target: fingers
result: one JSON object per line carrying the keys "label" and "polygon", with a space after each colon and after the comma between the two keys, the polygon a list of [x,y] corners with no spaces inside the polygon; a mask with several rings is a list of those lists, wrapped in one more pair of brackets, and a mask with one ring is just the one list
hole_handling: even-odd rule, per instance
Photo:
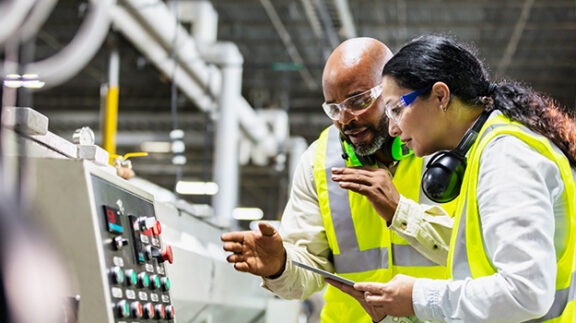
{"label": "fingers", "polygon": [[233,242],[228,242],[223,245],[223,249],[226,251],[228,251],[236,253],[241,253],[243,250],[243,246],[241,243]]}
{"label": "fingers", "polygon": [[383,294],[386,288],[387,284],[379,283],[373,283],[367,282],[369,283],[363,282],[359,282],[354,285],[354,288],[357,290],[370,293],[373,294]]}
{"label": "fingers", "polygon": [[245,232],[241,231],[236,231],[238,232],[231,232],[225,233],[221,235],[221,240],[225,242],[237,242],[242,243],[244,240],[244,236]]}
{"label": "fingers", "polygon": [[360,299],[364,298],[363,297],[363,292],[357,290],[353,287],[339,282],[335,280],[329,278],[325,278],[325,281],[331,285],[350,295],[355,298]]}
{"label": "fingers", "polygon": [[226,260],[230,263],[237,263],[244,262],[245,260],[243,255],[241,254],[237,254],[235,253],[228,256],[227,256]]}
{"label": "fingers", "polygon": [[249,265],[245,262],[238,262],[234,264],[234,268],[238,271],[243,272],[249,272]]}
{"label": "fingers", "polygon": [[259,229],[261,232],[263,236],[273,236],[276,231],[274,227],[269,224],[264,222],[260,222],[258,225]]}
{"label": "fingers", "polygon": [[384,301],[385,299],[383,295],[377,294],[373,294],[369,292],[365,292],[364,294],[364,298],[367,303],[380,303]]}
{"label": "fingers", "polygon": [[368,185],[372,182],[374,177],[373,174],[367,173],[363,173],[357,172],[359,173],[341,174],[332,174],[331,178],[333,181],[340,182],[351,182],[363,184]]}

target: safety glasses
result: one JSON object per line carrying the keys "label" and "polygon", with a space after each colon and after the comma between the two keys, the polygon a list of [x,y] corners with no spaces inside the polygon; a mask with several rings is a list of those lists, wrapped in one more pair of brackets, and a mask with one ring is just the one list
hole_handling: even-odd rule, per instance
{"label": "safety glasses", "polygon": [[417,97],[429,90],[433,84],[425,87],[414,91],[400,97],[399,101],[393,104],[386,104],[385,106],[386,114],[390,120],[395,122],[399,122],[402,116],[405,107],[406,107],[415,101]]}
{"label": "safety glasses", "polygon": [[344,110],[353,115],[356,116],[364,112],[371,107],[376,99],[381,95],[383,86],[379,85],[366,91],[348,98],[343,101],[339,103],[328,103],[324,102],[322,105],[323,109],[327,116],[333,120],[339,120]]}

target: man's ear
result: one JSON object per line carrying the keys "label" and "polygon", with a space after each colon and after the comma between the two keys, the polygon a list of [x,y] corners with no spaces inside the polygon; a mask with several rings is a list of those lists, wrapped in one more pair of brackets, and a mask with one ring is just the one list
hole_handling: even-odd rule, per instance
{"label": "man's ear", "polygon": [[440,107],[447,107],[449,103],[450,99],[450,90],[446,83],[442,82],[436,82],[432,87],[431,92],[431,96],[436,99]]}

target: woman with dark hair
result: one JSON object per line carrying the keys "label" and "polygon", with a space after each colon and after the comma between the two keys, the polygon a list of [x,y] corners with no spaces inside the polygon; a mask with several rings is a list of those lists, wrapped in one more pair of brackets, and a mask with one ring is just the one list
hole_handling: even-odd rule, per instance
{"label": "woman with dark hair", "polygon": [[491,83],[481,62],[470,50],[448,38],[436,36],[424,36],[404,46],[384,67],[382,97],[386,103],[390,136],[397,136],[420,157],[439,152],[430,160],[421,188],[431,199],[441,201],[452,199],[459,194],[448,262],[451,280],[417,279],[399,274],[389,283],[358,283],[352,288],[330,280],[330,283],[358,299],[376,322],[388,315],[400,316],[415,315],[424,320],[459,322],[521,322],[531,320],[535,322],[576,322],[576,258],[575,254],[576,220],[576,123],[572,115],[554,105],[552,100],[514,82]]}

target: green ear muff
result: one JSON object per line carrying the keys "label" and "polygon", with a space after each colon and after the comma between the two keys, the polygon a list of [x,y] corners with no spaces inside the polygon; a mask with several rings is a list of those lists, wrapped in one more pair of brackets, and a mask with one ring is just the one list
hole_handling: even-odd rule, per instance
{"label": "green ear muff", "polygon": [[[360,166],[364,165],[369,166],[374,165],[376,162],[374,156],[357,156],[352,146],[341,136],[342,156],[343,160],[350,160],[352,166]],[[389,156],[391,156],[395,160],[400,160],[408,157],[413,154],[413,151],[407,147],[405,143],[404,143],[398,138],[400,137],[396,137],[392,140],[392,144],[388,143],[381,148],[385,150],[387,149],[389,150],[384,152]]]}
{"label": "green ear muff", "polygon": [[405,143],[401,141],[399,137],[395,137],[392,144],[391,150],[391,154],[394,160],[400,160],[405,158],[413,154],[413,151],[407,147]]}
{"label": "green ear muff", "polygon": [[363,164],[359,159],[351,145],[346,141],[341,138],[341,142],[343,151],[342,157],[346,160],[349,159],[352,164],[352,166],[362,166]]}

